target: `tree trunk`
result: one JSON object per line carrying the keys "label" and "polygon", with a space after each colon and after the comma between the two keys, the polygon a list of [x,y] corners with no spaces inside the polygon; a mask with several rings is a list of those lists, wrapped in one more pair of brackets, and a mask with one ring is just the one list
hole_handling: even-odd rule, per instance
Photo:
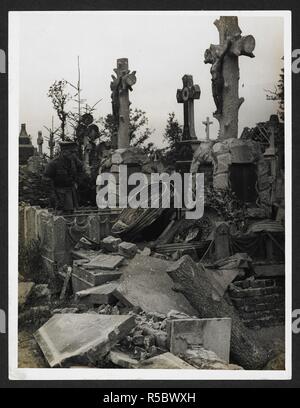
{"label": "tree trunk", "polygon": [[242,322],[233,306],[229,304],[230,300],[226,300],[226,295],[222,298],[217,296],[202,265],[194,262],[190,257],[186,255],[181,258],[169,268],[167,272],[175,283],[175,290],[182,292],[192,305],[199,313],[199,318],[222,318],[226,317],[232,319],[231,354],[232,361],[246,369],[252,370],[261,369],[265,367],[270,358],[268,352],[263,348],[254,332],[248,329]]}

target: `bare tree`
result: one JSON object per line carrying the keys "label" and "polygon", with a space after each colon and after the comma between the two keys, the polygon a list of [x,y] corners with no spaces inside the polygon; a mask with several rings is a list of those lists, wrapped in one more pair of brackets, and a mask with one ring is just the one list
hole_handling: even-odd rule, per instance
{"label": "bare tree", "polygon": [[47,96],[51,98],[53,106],[61,123],[60,128],[60,133],[59,135],[62,141],[66,139],[66,131],[67,121],[69,113],[66,109],[67,102],[71,100],[71,94],[66,91],[67,81],[63,79],[64,80],[56,81],[50,86]]}

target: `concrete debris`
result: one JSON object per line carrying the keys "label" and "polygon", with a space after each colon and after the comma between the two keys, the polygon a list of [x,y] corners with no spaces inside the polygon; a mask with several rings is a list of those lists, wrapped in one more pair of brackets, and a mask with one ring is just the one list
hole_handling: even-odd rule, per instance
{"label": "concrete debris", "polygon": [[139,368],[145,369],[143,368],[152,369],[195,369],[194,367],[178,357],[169,352],[167,352],[143,361],[138,365],[138,369]]}
{"label": "concrete debris", "polygon": [[130,259],[134,257],[137,253],[138,249],[136,245],[137,244],[126,242],[121,242],[118,247],[118,251],[120,255]]}
{"label": "concrete debris", "polygon": [[124,368],[133,369],[138,367],[139,361],[135,359],[130,357],[130,356],[123,352],[118,350],[114,350],[109,353],[109,358],[114,365]]}
{"label": "concrete debris", "polygon": [[141,251],[141,255],[144,256],[150,256],[151,254],[151,249],[147,247],[146,247]]}
{"label": "concrete debris", "polygon": [[118,247],[121,243],[123,241],[119,238],[114,237],[112,236],[108,236],[101,241],[101,247],[108,252],[110,252],[114,253],[118,252]]}
{"label": "concrete debris", "polygon": [[231,364],[219,358],[217,354],[213,352],[200,347],[200,348],[189,350],[186,351],[184,356],[180,357],[193,366],[198,369],[213,370],[243,370],[243,368],[237,365]]}
{"label": "concrete debris", "polygon": [[176,310],[170,310],[167,315],[167,318],[172,320],[179,319],[188,319],[192,317],[193,316],[190,316],[185,313],[180,312]]}
{"label": "concrete debris", "polygon": [[82,364],[95,363],[108,354],[113,346],[118,342],[136,325],[133,316],[109,316],[84,313],[85,314],[56,314],[43,326],[34,335],[46,359],[51,367],[66,367],[76,364]]}

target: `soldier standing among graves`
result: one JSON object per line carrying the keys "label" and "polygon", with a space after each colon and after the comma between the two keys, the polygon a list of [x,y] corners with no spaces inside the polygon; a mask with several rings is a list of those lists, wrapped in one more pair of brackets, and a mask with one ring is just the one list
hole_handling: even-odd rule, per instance
{"label": "soldier standing among graves", "polygon": [[78,147],[76,143],[72,142],[61,142],[60,145],[61,151],[59,157],[53,160],[47,165],[44,176],[52,180],[55,193],[56,209],[59,213],[70,213],[78,208],[77,184],[80,173],[82,173],[83,169],[82,163],[78,158],[76,154]]}

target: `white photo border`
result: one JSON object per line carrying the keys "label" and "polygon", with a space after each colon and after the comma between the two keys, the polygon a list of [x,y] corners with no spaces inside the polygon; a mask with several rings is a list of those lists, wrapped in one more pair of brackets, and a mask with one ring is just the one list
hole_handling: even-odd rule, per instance
{"label": "white photo border", "polygon": [[[9,167],[8,193],[9,197],[9,328],[9,380],[16,380],[103,380],[198,380],[290,380],[292,376],[292,116],[291,103],[292,99],[291,80],[291,11],[287,10],[249,11],[222,11],[218,10],[194,11],[141,11],[33,11],[9,12],[9,38],[8,42],[9,60],[9,153],[8,161]],[[19,130],[19,20],[22,13],[68,13],[91,13],[187,13],[214,16],[227,15],[267,17],[282,17],[284,21],[284,64],[285,86],[285,232],[285,249],[286,253],[285,272],[286,279],[285,308],[285,347],[286,369],[282,371],[239,370],[235,371],[220,370],[132,369],[92,369],[18,368],[18,226],[18,184],[19,176],[18,159],[19,155],[17,137]]]}

